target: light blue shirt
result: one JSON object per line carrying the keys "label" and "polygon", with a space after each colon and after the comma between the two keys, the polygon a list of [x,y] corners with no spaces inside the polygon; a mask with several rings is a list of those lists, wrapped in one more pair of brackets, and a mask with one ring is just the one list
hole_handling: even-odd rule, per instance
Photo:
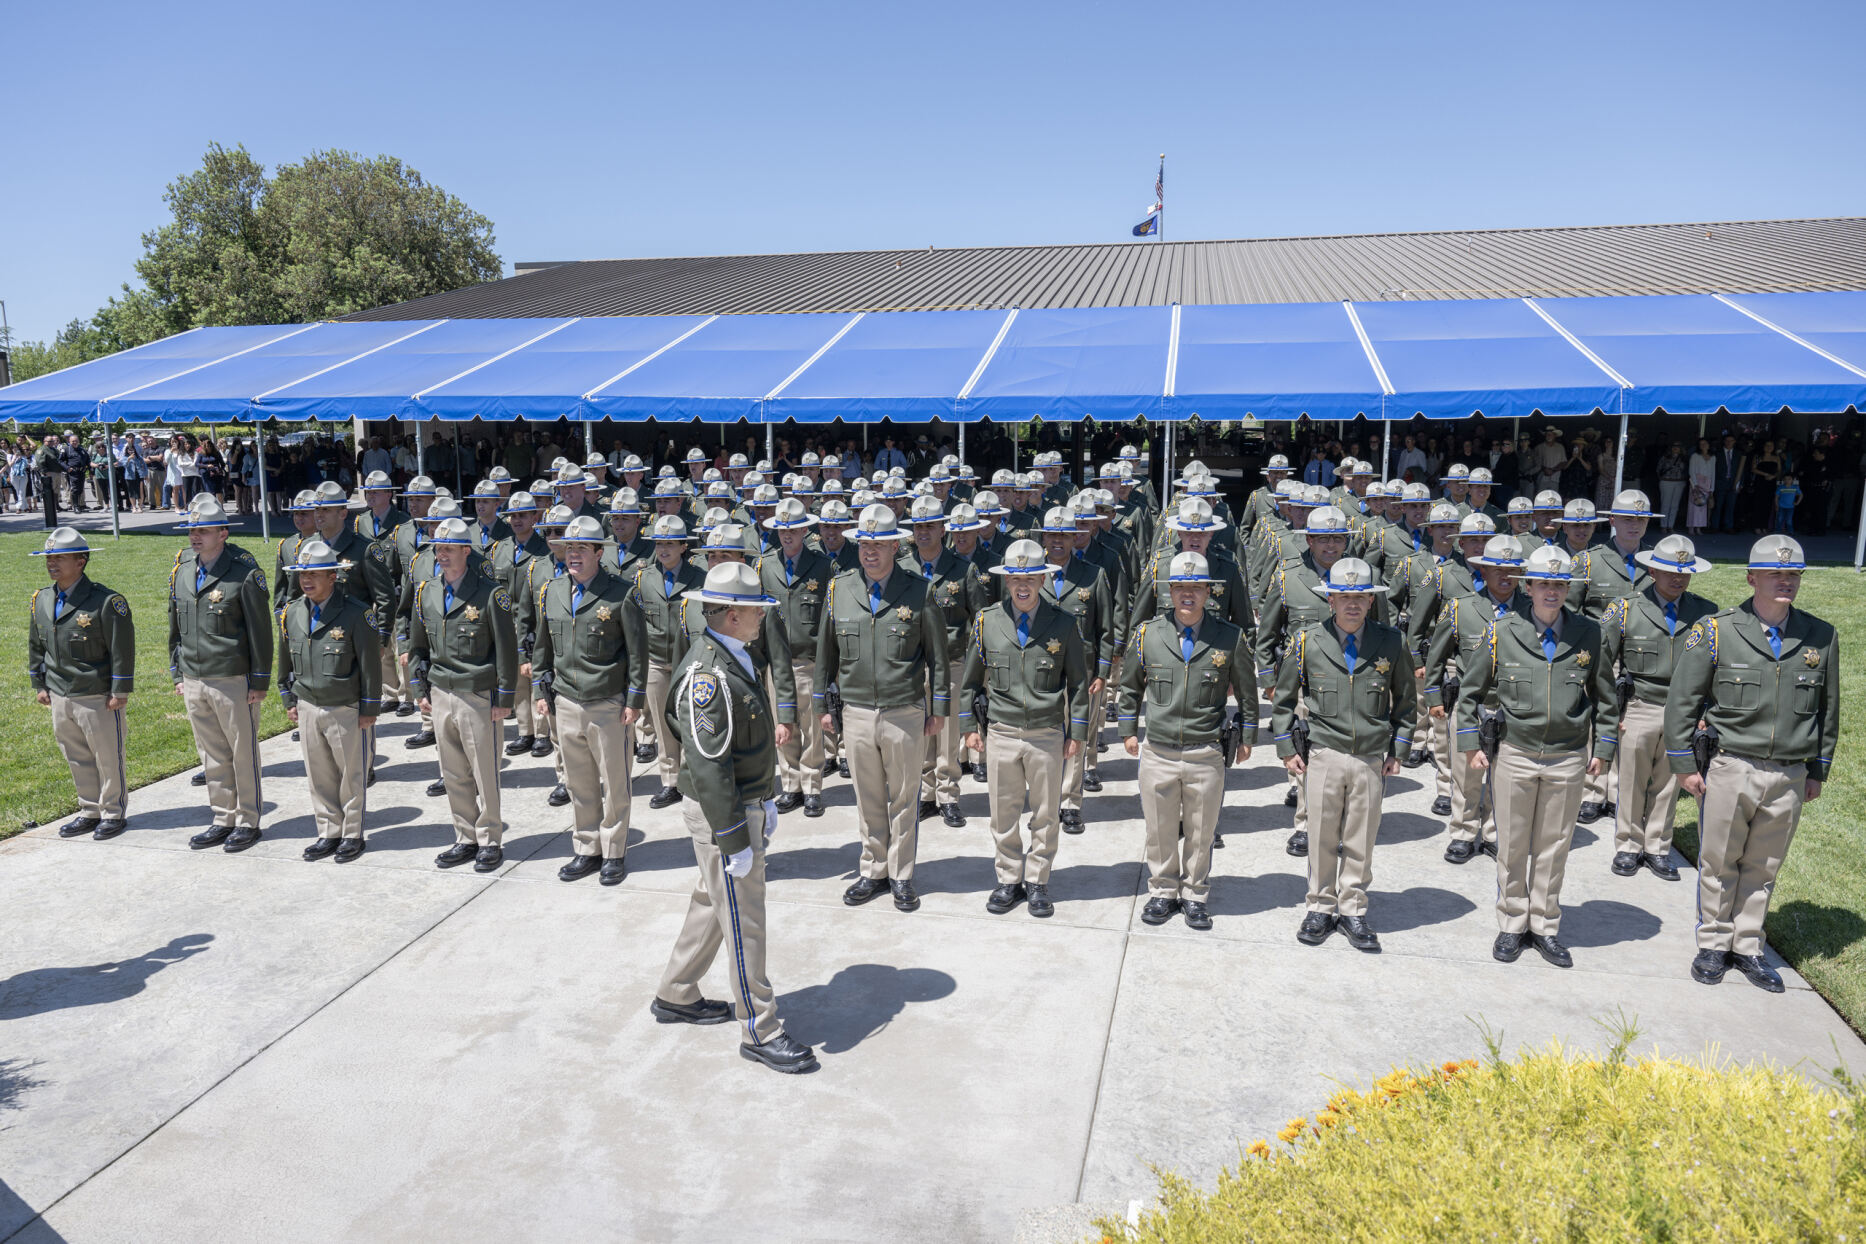
{"label": "light blue shirt", "polygon": [[719,642],[736,660],[747,675],[755,680],[757,675],[746,644],[730,636],[707,627],[707,634]]}

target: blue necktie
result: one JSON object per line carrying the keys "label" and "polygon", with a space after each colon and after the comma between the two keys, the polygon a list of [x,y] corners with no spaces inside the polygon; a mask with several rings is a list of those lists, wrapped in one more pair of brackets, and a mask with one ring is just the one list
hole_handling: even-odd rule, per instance
{"label": "blue necktie", "polygon": [[1667,623],[1669,634],[1675,636],[1677,625],[1677,606],[1675,602],[1668,602],[1663,605],[1663,610]]}
{"label": "blue necktie", "polygon": [[794,580],[794,559],[787,557],[784,562],[785,570],[785,581],[787,585],[791,584]]}
{"label": "blue necktie", "polygon": [[1541,643],[1546,660],[1552,662],[1555,656],[1557,643],[1554,629],[1551,627],[1544,630]]}
{"label": "blue necktie", "polygon": [[321,616],[321,605],[313,603],[310,615],[310,628],[312,632],[315,632],[319,625]]}
{"label": "blue necktie", "polygon": [[1192,657],[1194,646],[1194,631],[1192,627],[1186,627],[1182,629],[1181,646],[1182,660],[1189,663]]}
{"label": "blue necktie", "polygon": [[674,593],[676,577],[675,572],[663,570],[664,586],[664,596],[671,599]]}
{"label": "blue necktie", "polygon": [[933,564],[930,562],[923,562],[923,567],[924,577],[930,581],[933,577]]}
{"label": "blue necktie", "polygon": [[1029,639],[1030,614],[1020,612],[1017,617],[1016,629],[1017,639],[1020,648],[1026,647]]}
{"label": "blue necktie", "polygon": [[1496,618],[1501,619],[1508,612],[1509,606],[1508,601],[1495,601],[1493,597],[1494,613]]}
{"label": "blue necktie", "polygon": [[878,614],[882,606],[882,583],[871,581],[869,591],[869,601],[872,614]]}
{"label": "blue necktie", "polygon": [[577,612],[580,608],[584,593],[584,585],[580,583],[573,584],[572,597],[572,609],[573,613]]}
{"label": "blue necktie", "polygon": [[1626,554],[1624,558],[1627,575],[1630,582],[1636,582],[1638,570],[1634,554]]}
{"label": "blue necktie", "polygon": [[206,575],[206,570],[204,565],[198,565],[195,583],[195,588],[198,594],[205,585]]}
{"label": "blue necktie", "polygon": [[566,566],[561,562],[554,563],[553,578],[563,577],[566,572]]}
{"label": "blue necktie", "polygon": [[447,613],[451,611],[454,597],[454,590],[451,584],[445,584],[443,592],[443,614]]}
{"label": "blue necktie", "polygon": [[1419,551],[1423,543],[1422,530],[1416,528],[1412,530],[1413,549],[1415,552]]}
{"label": "blue necktie", "polygon": [[480,542],[482,546],[488,545],[492,543],[492,537],[489,528],[481,524],[481,538]]}
{"label": "blue necktie", "polygon": [[378,537],[382,534],[382,520],[380,516],[373,517],[374,535]]}
{"label": "blue necktie", "polygon": [[422,545],[422,533],[417,525],[415,532],[413,542],[413,547],[418,551]]}
{"label": "blue necktie", "polygon": [[59,619],[64,611],[66,599],[66,592],[61,589],[56,591],[53,615],[55,621]]}
{"label": "blue necktie", "polygon": [[1065,574],[1060,571],[1055,575],[1054,593],[1059,602],[1064,595]]}
{"label": "blue necktie", "polygon": [[1774,658],[1779,660],[1782,654],[1782,641],[1780,628],[1772,626],[1765,628]]}
{"label": "blue necktie", "polygon": [[1347,639],[1344,649],[1344,654],[1348,671],[1350,675],[1354,674],[1358,660],[1358,645],[1356,636],[1350,635]]}

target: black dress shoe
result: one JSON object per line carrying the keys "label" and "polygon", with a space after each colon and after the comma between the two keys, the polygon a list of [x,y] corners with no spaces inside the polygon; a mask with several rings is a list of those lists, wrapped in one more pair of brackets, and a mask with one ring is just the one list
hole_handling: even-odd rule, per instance
{"label": "black dress shoe", "polygon": [[959,767],[961,775],[970,775],[973,771],[974,767],[971,761],[961,761]]}
{"label": "black dress shoe", "polygon": [[901,912],[912,912],[918,909],[921,904],[912,881],[890,880],[889,885],[892,891],[894,907]]}
{"label": "black dress shoe", "polygon": [[939,815],[939,807],[936,801],[928,800],[921,800],[918,805],[918,819],[925,820]]}
{"label": "black dress shoe", "polygon": [[1477,847],[1474,841],[1453,840],[1448,845],[1444,854],[1445,861],[1458,865],[1468,863],[1477,853]]}
{"label": "black dress shoe", "polygon": [[1291,786],[1286,792],[1284,800],[1284,806],[1293,809],[1298,806],[1298,794],[1295,787]]}
{"label": "black dress shoe", "polygon": [[1222,831],[1215,830],[1212,845],[1213,849],[1223,849],[1226,845]]}
{"label": "black dress shoe", "polygon": [[566,787],[560,783],[555,786],[547,797],[547,805],[555,807],[561,807],[570,803],[570,797]]}
{"label": "black dress shoe", "polygon": [[1212,921],[1205,903],[1194,900],[1185,900],[1182,905],[1182,909],[1186,926],[1195,930],[1204,931],[1212,929]]}
{"label": "black dress shoe", "polygon": [[779,795],[774,802],[774,806],[777,812],[781,814],[793,811],[801,807],[803,802],[803,796],[800,792],[785,792]]}
{"label": "black dress shoe", "polygon": [[426,795],[430,797],[437,797],[445,795],[447,792],[444,779],[438,779],[434,782],[429,784],[425,789]]}
{"label": "black dress shoe", "polygon": [[652,763],[658,756],[658,746],[654,743],[643,743],[636,746],[634,752],[634,758],[637,764]]}
{"label": "black dress shoe", "polygon": [[1291,834],[1286,845],[1286,850],[1289,855],[1297,857],[1304,857],[1308,854],[1309,844],[1307,832],[1298,830]]}
{"label": "black dress shoe", "polygon": [[1580,805],[1577,817],[1577,823],[1584,825],[1592,824],[1602,817],[1604,809],[1602,803],[1589,801]]}
{"label": "black dress shoe", "polygon": [[1339,917],[1338,922],[1348,943],[1355,949],[1366,952],[1379,952],[1380,945],[1377,935],[1363,916]]}
{"label": "black dress shoe", "polygon": [[1494,859],[1497,858],[1497,848],[1495,840],[1482,840],[1477,845],[1478,850],[1482,853]]}
{"label": "black dress shoe", "polygon": [[1649,853],[1642,853],[1640,863],[1656,876],[1663,880],[1674,882],[1680,880],[1680,871],[1670,863],[1668,858]]}
{"label": "black dress shoe", "polygon": [[456,867],[474,861],[479,851],[473,842],[460,842],[452,845],[448,849],[437,855],[434,861],[437,867],[444,869]]}
{"label": "black dress shoe", "polygon": [[1027,896],[1024,887],[1021,883],[998,885],[989,895],[986,906],[988,911],[993,914],[1006,914]]}
{"label": "black dress shoe", "polygon": [[419,731],[404,741],[404,749],[413,750],[434,746],[436,742],[435,736],[431,730],[424,729]]}
{"label": "black dress shoe", "polygon": [[803,804],[803,811],[806,818],[818,818],[824,815],[824,808],[819,796],[811,795],[805,797]]}
{"label": "black dress shoe", "polygon": [[298,742],[301,740],[301,732],[297,730],[293,730],[291,736],[291,741]]}
{"label": "black dress shoe", "polygon": [[1554,935],[1531,934],[1530,938],[1539,954],[1551,965],[1563,968],[1570,968],[1573,964],[1572,956]]}
{"label": "black dress shoe", "polygon": [[948,803],[940,805],[940,814],[945,824],[950,827],[961,828],[966,826],[966,821],[956,803]]}
{"label": "black dress shoe", "polygon": [[838,775],[838,762],[834,759],[827,759],[822,766],[822,776],[827,777]]}
{"label": "black dress shoe", "polygon": [[741,1056],[784,1074],[804,1074],[817,1070],[820,1065],[810,1048],[797,1042],[786,1034],[781,1034],[760,1044],[741,1043]]}
{"label": "black dress shoe", "polygon": [[650,1013],[662,1024],[681,1023],[704,1026],[715,1025],[729,1021],[733,1015],[731,1003],[704,999],[692,1005],[675,1004],[656,997],[650,1004]]}
{"label": "black dress shoe", "polygon": [[101,822],[101,818],[79,817],[60,827],[58,831],[60,838],[74,838],[92,834]]}
{"label": "black dress shoe", "polygon": [[619,885],[625,878],[627,874],[625,858],[603,858],[600,870],[599,883],[604,886],[610,886]]}
{"label": "black dress shoe", "polygon": [[557,874],[560,880],[566,882],[575,881],[600,869],[602,861],[600,856],[578,854],[560,868]]}
{"label": "black dress shoe", "polygon": [[988,767],[986,763],[981,761],[975,764],[973,772],[973,779],[978,784],[988,784]]}
{"label": "black dress shoe", "polygon": [[887,877],[879,878],[860,878],[845,890],[842,899],[845,905],[854,906],[863,905],[884,894],[889,893],[889,883]]}
{"label": "black dress shoe", "polygon": [[1431,814],[1440,817],[1450,816],[1452,812],[1452,804],[1449,796],[1438,796],[1434,801],[1431,807]]}
{"label": "black dress shoe", "polygon": [[204,770],[193,775],[190,781],[190,785],[194,787],[204,787],[208,784]]}
{"label": "black dress shoe", "polygon": [[682,801],[684,796],[677,786],[664,786],[649,800],[650,809],[661,809]]}
{"label": "black dress shoe", "polygon": [[1336,927],[1336,916],[1327,913],[1317,912],[1310,912],[1305,915],[1298,932],[1298,940],[1308,945],[1317,946],[1323,944]]}
{"label": "black dress shoe", "polygon": [[322,859],[332,854],[338,849],[339,839],[321,837],[316,839],[303,850],[302,858],[308,861],[314,861]]}
{"label": "black dress shoe", "polygon": [[1065,833],[1074,834],[1080,834],[1084,832],[1084,827],[1079,810],[1063,809],[1060,814],[1061,827]]}
{"label": "black dress shoe", "polygon": [[1149,899],[1142,909],[1141,918],[1143,923],[1154,926],[1163,924],[1182,910],[1181,901],[1175,898],[1155,897]]}
{"label": "black dress shoe", "polygon": [[210,848],[221,844],[233,831],[233,827],[215,825],[192,836],[188,839],[190,847],[197,850]]}
{"label": "black dress shoe", "polygon": [[351,862],[361,856],[366,851],[366,841],[363,837],[351,838],[346,837],[340,840],[334,856],[334,862],[340,864]]}
{"label": "black dress shoe", "polygon": [[223,850],[229,853],[237,853],[250,847],[260,840],[263,834],[257,827],[236,827],[223,843]]}
{"label": "black dress shoe", "polygon": [[395,716],[400,717],[405,717],[414,715],[418,710],[418,705],[412,701],[404,701],[397,706],[395,710]]}
{"label": "black dress shoe", "polygon": [[1503,932],[1498,935],[1493,944],[1493,958],[1501,962],[1514,963],[1520,956],[1529,935],[1525,933]]}
{"label": "black dress shoe", "polygon": [[1615,854],[1610,865],[1611,871],[1616,875],[1624,877],[1631,877],[1636,875],[1639,869],[1641,861],[1640,853],[1623,851]]}
{"label": "black dress shoe", "polygon": [[847,759],[840,759],[837,763],[837,772],[842,779],[850,779],[850,771]]}
{"label": "black dress shoe", "polygon": [[536,739],[531,749],[531,755],[541,758],[550,756],[555,748],[550,738],[541,738]]}
{"label": "black dress shoe", "polygon": [[536,741],[536,737],[532,735],[521,735],[506,745],[504,751],[507,756],[517,756],[530,752]]}
{"label": "black dress shoe", "polygon": [[377,784],[378,775],[376,770],[372,764],[366,779],[366,788],[370,788]]}
{"label": "black dress shoe", "polygon": [[1083,791],[1092,792],[1100,792],[1103,788],[1103,784],[1098,774],[1091,771],[1085,771],[1082,781]]}
{"label": "black dress shoe", "polygon": [[1778,973],[1768,966],[1759,955],[1742,955],[1731,953],[1729,957],[1729,963],[1745,976],[1753,985],[1772,993],[1783,993],[1785,987]]}
{"label": "black dress shoe", "polygon": [[1613,819],[1617,817],[1617,802],[1610,800],[1602,802],[1602,815],[1609,819]]}
{"label": "black dress shoe", "polygon": [[1032,917],[1047,918],[1054,914],[1055,907],[1047,892],[1047,884],[1031,884],[1026,887],[1027,910]]}
{"label": "black dress shoe", "polygon": [[1415,749],[1410,751],[1408,757],[1403,763],[1403,768],[1414,769],[1420,767],[1427,763],[1430,755],[1429,749]]}
{"label": "black dress shoe", "polygon": [[476,873],[486,873],[494,871],[503,864],[503,854],[501,845],[494,844],[479,848],[475,856],[474,869]]}
{"label": "black dress shoe", "polygon": [[99,841],[105,841],[120,835],[127,828],[127,822],[120,818],[103,818],[93,832],[93,839]]}
{"label": "black dress shoe", "polygon": [[1723,978],[1729,965],[1730,957],[1728,952],[1711,949],[1699,950],[1692,963],[1691,970],[1692,978],[1702,984],[1713,985],[1719,984]]}

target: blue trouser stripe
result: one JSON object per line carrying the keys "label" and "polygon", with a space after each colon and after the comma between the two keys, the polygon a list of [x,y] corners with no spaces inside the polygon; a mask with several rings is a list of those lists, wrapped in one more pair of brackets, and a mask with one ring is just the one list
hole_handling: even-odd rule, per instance
{"label": "blue trouser stripe", "polygon": [[739,984],[740,995],[746,1007],[745,1022],[750,1040],[755,1045],[763,1044],[756,1032],[756,1012],[749,989],[744,960],[737,908],[734,880],[730,872],[724,871],[724,861],[722,852],[722,874],[724,878],[733,943],[735,965]]}

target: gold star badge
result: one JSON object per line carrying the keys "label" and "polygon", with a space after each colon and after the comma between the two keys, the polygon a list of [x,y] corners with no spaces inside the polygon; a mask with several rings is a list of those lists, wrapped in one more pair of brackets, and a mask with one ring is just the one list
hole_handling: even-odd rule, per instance
{"label": "gold star badge", "polygon": [[1091,598],[1092,593],[1090,588],[1082,588],[1078,590],[1078,599],[1083,602],[1088,602]]}
{"label": "gold star badge", "polygon": [[1591,663],[1591,654],[1585,651],[1576,654],[1576,663],[1579,668],[1587,668]]}
{"label": "gold star badge", "polygon": [[810,579],[805,585],[806,591],[814,592],[819,589],[819,580],[815,579]]}
{"label": "gold star badge", "polygon": [[1803,652],[1803,658],[1806,665],[1810,668],[1814,668],[1818,666],[1820,662],[1820,654],[1818,650],[1813,648],[1806,648]]}
{"label": "gold star badge", "polygon": [[912,617],[912,610],[906,606],[902,606],[897,609],[897,617],[904,622],[909,621]]}
{"label": "gold star badge", "polygon": [[74,620],[76,625],[81,628],[87,628],[91,626],[93,620],[91,615],[82,612],[77,614]]}
{"label": "gold star badge", "polygon": [[345,636],[344,628],[337,627],[330,630],[330,638],[337,640],[342,640]]}
{"label": "gold star badge", "polygon": [[479,619],[480,615],[479,609],[475,606],[467,605],[463,611],[466,619],[470,621],[475,621]]}
{"label": "gold star badge", "polygon": [[606,622],[612,618],[613,614],[612,609],[606,605],[601,605],[596,611],[596,616],[599,621]]}
{"label": "gold star badge", "polygon": [[220,603],[224,598],[224,592],[217,588],[209,593],[208,598],[211,603]]}
{"label": "gold star badge", "polygon": [[1383,676],[1389,673],[1391,668],[1391,664],[1389,660],[1385,658],[1380,658],[1374,664],[1375,672],[1379,675]]}
{"label": "gold star badge", "polygon": [[1213,594],[1216,596],[1222,596],[1225,590],[1223,584],[1218,584],[1213,586]]}
{"label": "gold star badge", "polygon": [[1052,655],[1057,655],[1060,651],[1061,645],[1059,640],[1053,639],[1046,644],[1046,651]]}
{"label": "gold star badge", "polygon": [[1214,652],[1211,659],[1213,668],[1218,669],[1224,668],[1227,662],[1227,656],[1222,652]]}

